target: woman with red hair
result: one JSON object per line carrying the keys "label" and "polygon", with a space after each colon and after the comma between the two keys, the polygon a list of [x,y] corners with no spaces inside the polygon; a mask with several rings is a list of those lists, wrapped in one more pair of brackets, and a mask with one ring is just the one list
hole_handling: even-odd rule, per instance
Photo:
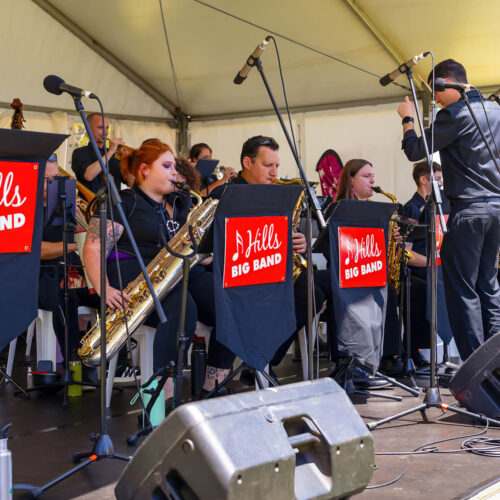
{"label": "woman with red hair", "polygon": [[[124,212],[145,263],[147,265],[184,224],[192,202],[190,197],[184,193],[177,191],[173,183],[177,180],[176,164],[171,148],[158,140],[151,140],[142,144],[139,149],[127,151],[121,159],[121,171],[133,176],[135,180],[133,187],[121,192],[122,204]],[[122,293],[120,289],[118,275],[118,260],[123,289],[141,273],[140,268],[118,212],[114,207],[112,213],[108,213],[106,247],[105,251],[108,259],[106,289],[106,304],[113,309],[122,309]],[[158,369],[175,359],[177,334],[181,296],[181,285],[179,284],[162,300],[162,306],[168,319],[166,323],[158,325],[159,320],[155,311],[146,319],[145,324],[157,327],[154,343],[154,370]],[[98,294],[100,294],[100,258],[99,219],[95,216],[90,223],[84,248],[83,257],[89,278]],[[193,298],[188,294],[185,331],[190,338],[195,330],[197,315],[197,309]],[[166,389],[166,396],[170,396],[172,392],[171,379]],[[123,299],[126,305],[131,298],[123,293]],[[117,246],[117,257],[114,247],[115,241]]]}

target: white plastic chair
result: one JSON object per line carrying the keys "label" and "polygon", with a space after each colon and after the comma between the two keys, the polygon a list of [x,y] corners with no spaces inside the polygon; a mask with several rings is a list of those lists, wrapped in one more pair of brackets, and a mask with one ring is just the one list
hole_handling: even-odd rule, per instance
{"label": "white plastic chair", "polygon": [[[141,325],[132,336],[137,340],[140,354],[140,360],[139,364],[141,375],[141,383],[145,382],[153,375],[153,350],[154,338],[156,329],[145,325]],[[110,407],[113,385],[118,359],[118,352],[114,357],[109,360],[108,375],[106,383],[106,408]]]}

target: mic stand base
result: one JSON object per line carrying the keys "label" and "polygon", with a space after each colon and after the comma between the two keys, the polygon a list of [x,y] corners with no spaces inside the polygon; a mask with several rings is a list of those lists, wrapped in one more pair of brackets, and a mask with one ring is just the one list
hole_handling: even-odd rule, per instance
{"label": "mic stand base", "polygon": [[[91,452],[78,452],[73,454],[73,461],[79,464],[43,486],[37,487],[32,485],[20,484],[12,486],[14,490],[28,490],[32,498],[37,498],[49,489],[79,471],[85,468],[89,465],[104,458],[117,459],[125,461],[131,460],[132,456],[125,456],[114,453],[113,446],[111,439],[108,434],[98,435],[91,434],[90,439],[95,442]],[[79,461],[85,458],[81,464]]]}
{"label": "mic stand base", "polygon": [[389,417],[373,422],[368,423],[366,427],[370,430],[373,430],[383,424],[388,423],[397,419],[402,418],[415,412],[420,411],[424,420],[428,421],[425,411],[431,408],[437,408],[443,410],[449,410],[455,413],[467,416],[488,424],[500,425],[500,421],[486,417],[483,415],[465,410],[454,406],[450,406],[442,403],[440,393],[438,387],[428,387],[423,403],[418,406]]}

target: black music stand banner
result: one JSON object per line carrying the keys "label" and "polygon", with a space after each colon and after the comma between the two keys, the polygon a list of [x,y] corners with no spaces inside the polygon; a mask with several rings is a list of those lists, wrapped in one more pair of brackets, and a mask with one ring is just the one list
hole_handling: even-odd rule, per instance
{"label": "black music stand banner", "polygon": [[45,164],[46,160],[58,147],[66,139],[67,135],[32,132],[18,130],[0,129],[0,320],[0,350],[25,330],[37,315],[41,241],[43,225],[43,199]]}
{"label": "black music stand banner", "polygon": [[389,220],[396,208],[394,204],[352,200],[342,200],[332,205],[327,227],[320,236],[314,250],[323,252],[329,261],[335,321],[339,354],[355,358],[362,364],[376,372],[382,355],[387,295],[387,253]]}
{"label": "black music stand banner", "polygon": [[297,186],[253,185],[229,185],[224,192],[215,214],[214,229],[214,281],[217,327],[217,339],[250,366],[262,371],[280,346],[296,329],[292,270],[293,262],[291,215],[302,188]]}

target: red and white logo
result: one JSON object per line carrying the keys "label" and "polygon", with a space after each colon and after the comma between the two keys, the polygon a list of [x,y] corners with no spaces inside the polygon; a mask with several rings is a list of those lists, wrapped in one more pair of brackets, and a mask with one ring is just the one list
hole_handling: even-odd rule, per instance
{"label": "red and white logo", "polygon": [[231,217],[225,219],[225,236],[224,275],[223,280],[224,288],[269,283],[283,282],[286,278],[286,269],[288,230],[288,216],[266,216],[264,217]]}
{"label": "red and white logo", "polygon": [[384,230],[379,228],[338,227],[339,255],[339,280],[341,288],[362,287],[376,287],[385,286],[387,282],[386,259],[386,251]]}
{"label": "red and white logo", "polygon": [[32,162],[20,162],[0,161],[0,253],[21,252],[30,252],[31,248],[35,213],[39,165]]}

